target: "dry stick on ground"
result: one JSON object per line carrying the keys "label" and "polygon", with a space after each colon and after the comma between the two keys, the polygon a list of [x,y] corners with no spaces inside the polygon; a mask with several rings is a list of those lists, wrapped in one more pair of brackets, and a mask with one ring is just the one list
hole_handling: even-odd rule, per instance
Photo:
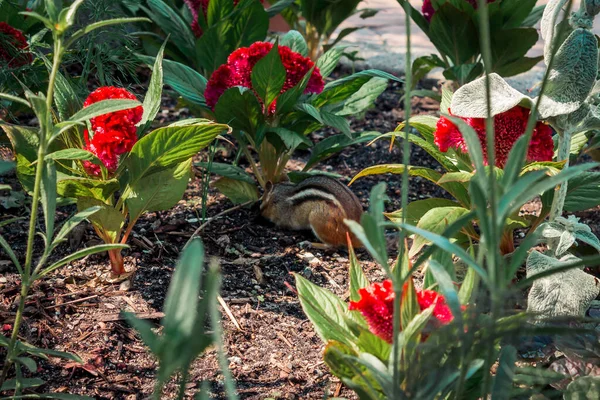
{"label": "dry stick on ground", "polygon": [[[243,207],[255,203],[255,199],[238,205],[231,208],[223,211],[211,218],[210,218],[196,229],[184,247],[184,250],[192,240],[197,237],[202,230],[211,222],[216,219],[222,216],[242,208]],[[223,299],[219,294],[217,298],[219,302],[224,309],[226,314],[238,330],[242,330],[238,322],[231,312],[231,311]]]}
{"label": "dry stick on ground", "polygon": [[224,309],[226,314],[230,319],[237,329],[241,331],[242,329],[235,317],[229,308],[226,303],[220,295],[218,295],[217,298],[219,302]]}

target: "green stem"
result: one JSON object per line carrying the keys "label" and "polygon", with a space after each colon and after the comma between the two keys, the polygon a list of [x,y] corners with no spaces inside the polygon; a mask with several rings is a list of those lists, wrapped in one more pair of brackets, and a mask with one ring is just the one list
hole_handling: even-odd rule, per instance
{"label": "green stem", "polygon": [[253,171],[255,175],[255,177],[258,181],[261,187],[265,188],[266,184],[266,183],[255,162],[247,146],[243,146],[244,155],[250,164]]}
{"label": "green stem", "polygon": [[[567,180],[561,184],[559,188],[555,193],[550,213],[550,221],[554,221],[558,217],[562,215],[564,205],[566,197],[568,185]],[[572,137],[572,133],[567,130],[559,137],[559,146],[558,150],[557,161],[564,161],[563,170],[569,166],[569,156]]]}
{"label": "green stem", "polygon": [[29,290],[29,285],[23,282],[21,289],[19,305],[16,314],[12,332],[8,348],[6,360],[0,376],[0,388],[5,381],[9,370],[11,365],[12,365],[15,354],[16,340],[17,342],[19,328],[22,322],[24,308],[25,304],[25,300]]}
{"label": "green stem", "polygon": [[53,102],[54,87],[63,52],[61,39],[55,36],[54,45],[53,65],[49,76],[48,89],[46,99],[46,105],[47,113],[45,123],[40,131],[37,164],[31,208],[27,246],[26,249],[26,259],[22,279],[20,299],[10,340],[7,350],[7,358],[0,377],[0,387],[4,383],[13,360],[16,356],[16,345],[18,334],[23,318],[23,312],[27,296],[31,286],[31,271],[33,256],[33,251],[38,213],[38,205],[40,200],[41,190],[41,185],[45,164],[45,158],[47,151],[47,141],[51,134],[52,125],[52,115],[51,111]]}

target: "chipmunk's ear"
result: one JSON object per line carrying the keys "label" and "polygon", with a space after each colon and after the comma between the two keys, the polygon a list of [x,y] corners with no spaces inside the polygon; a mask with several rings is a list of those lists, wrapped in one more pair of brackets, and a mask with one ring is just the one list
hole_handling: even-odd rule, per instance
{"label": "chipmunk's ear", "polygon": [[271,191],[273,187],[273,185],[272,181],[267,181],[265,185],[265,191],[264,189],[265,193],[266,193]]}

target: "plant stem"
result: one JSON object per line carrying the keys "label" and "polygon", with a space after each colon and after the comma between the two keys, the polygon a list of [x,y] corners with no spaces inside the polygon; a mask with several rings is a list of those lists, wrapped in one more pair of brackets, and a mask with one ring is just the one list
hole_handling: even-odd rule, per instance
{"label": "plant stem", "polygon": [[37,164],[31,208],[27,246],[26,249],[26,259],[22,278],[20,298],[18,307],[9,344],[7,348],[7,358],[0,377],[0,387],[4,383],[11,365],[16,354],[16,345],[18,334],[23,318],[23,312],[27,296],[32,284],[31,279],[31,271],[33,256],[33,249],[35,238],[38,213],[38,206],[40,199],[41,189],[41,185],[45,164],[45,158],[47,150],[47,141],[51,134],[52,125],[52,115],[51,111],[53,102],[54,85],[60,64],[62,55],[62,42],[60,38],[55,35],[54,40],[54,45],[53,64],[49,77],[48,88],[46,98],[46,120],[40,129]]}
{"label": "plant stem", "polygon": [[[549,220],[553,221],[562,214],[567,192],[568,182],[564,181],[556,192],[552,203]],[[564,161],[563,170],[569,166],[569,156],[572,137],[572,133],[567,130],[559,138],[559,143],[557,161]]]}
{"label": "plant stem", "polygon": [[244,155],[250,164],[256,178],[260,186],[264,188],[266,184],[266,183],[255,162],[250,152],[247,147],[248,146],[243,146]]}

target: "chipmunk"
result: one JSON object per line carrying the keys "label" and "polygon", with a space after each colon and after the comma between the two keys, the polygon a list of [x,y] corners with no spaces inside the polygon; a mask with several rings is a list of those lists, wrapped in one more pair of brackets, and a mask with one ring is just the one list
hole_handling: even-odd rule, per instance
{"label": "chipmunk", "polygon": [[[347,235],[350,231],[343,219],[359,221],[363,210],[358,198],[347,186],[335,179],[321,175],[316,175],[308,178],[296,185],[289,183],[279,183],[274,185],[270,182],[267,183],[260,207],[261,215],[275,224],[281,227],[297,230],[311,229],[317,238],[324,243],[331,246],[342,246],[347,244]],[[361,243],[350,233],[352,245],[356,247],[362,247]]]}

